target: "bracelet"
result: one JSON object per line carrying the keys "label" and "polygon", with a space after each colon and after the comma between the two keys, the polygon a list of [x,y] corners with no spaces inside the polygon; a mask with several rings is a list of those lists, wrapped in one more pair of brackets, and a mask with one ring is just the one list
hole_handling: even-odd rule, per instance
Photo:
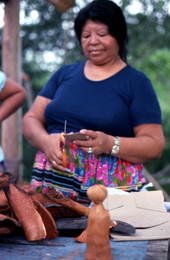
{"label": "bracelet", "polygon": [[118,137],[116,135],[114,138],[114,144],[111,151],[111,155],[114,155],[118,153],[120,148],[120,141]]}

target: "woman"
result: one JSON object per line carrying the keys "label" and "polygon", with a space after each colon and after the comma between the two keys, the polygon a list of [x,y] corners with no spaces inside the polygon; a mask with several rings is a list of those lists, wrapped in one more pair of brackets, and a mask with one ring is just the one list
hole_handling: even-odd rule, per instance
{"label": "woman", "polygon": [[[127,191],[140,189],[145,182],[142,163],[147,162],[155,158],[159,158],[164,147],[164,137],[161,122],[161,111],[156,95],[149,79],[142,73],[130,66],[126,61],[127,28],[124,16],[121,10],[114,2],[106,0],[103,5],[103,0],[95,0],[82,9],[75,20],[75,32],[86,57],[85,61],[74,64],[64,66],[54,73],[35,100],[33,105],[24,117],[23,122],[24,133],[29,142],[39,150],[35,159],[31,183],[34,188],[40,187],[44,188],[51,185],[63,192],[65,195],[77,200],[87,199],[86,191],[88,187],[97,182],[108,187],[116,187]],[[67,121],[66,133],[80,131],[88,140],[76,140],[72,143],[64,141],[64,151],[62,132]],[[67,151],[67,166],[63,166],[63,153]]]}
{"label": "woman", "polygon": [[[1,71],[0,72],[0,100],[1,104],[0,109],[0,122],[2,122],[4,120],[18,109],[23,103],[25,101],[26,93],[24,89],[21,85],[9,78],[7,78],[5,74]],[[4,155],[2,149],[0,145],[0,171],[6,171],[7,169],[7,167],[5,163],[4,162]]]}

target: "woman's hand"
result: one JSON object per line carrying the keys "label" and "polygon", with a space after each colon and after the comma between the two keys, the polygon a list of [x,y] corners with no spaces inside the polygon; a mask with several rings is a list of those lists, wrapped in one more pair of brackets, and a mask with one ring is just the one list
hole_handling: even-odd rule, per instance
{"label": "woman's hand", "polygon": [[[134,163],[143,163],[148,162],[153,159],[159,158],[165,146],[165,141],[162,126],[158,124],[144,124],[134,127],[134,137],[122,137],[118,136],[120,141],[120,150],[116,156],[127,161]],[[90,137],[88,141],[82,141],[76,140],[74,143],[78,145],[83,151],[87,152],[90,147],[95,154],[99,154],[104,153],[109,154],[114,144],[114,140],[113,136],[108,135],[98,131],[84,130],[84,129],[79,132]]]}
{"label": "woman's hand", "polygon": [[111,151],[112,147],[114,144],[114,140],[113,136],[111,136],[99,131],[95,131],[83,129],[79,132],[82,134],[88,137],[88,140],[85,141],[77,140],[74,141],[74,144],[78,145],[82,151],[87,152],[88,152],[89,148],[91,148],[93,153],[97,155],[98,154],[103,154],[101,153],[109,154]]}
{"label": "woman's hand", "polygon": [[65,171],[65,168],[63,164],[63,158],[62,154],[63,152],[61,146],[61,134],[52,134],[50,135],[49,136],[48,141],[45,146],[44,152],[46,156],[48,161],[50,161],[54,168],[58,169],[62,171]]}
{"label": "woman's hand", "polygon": [[62,171],[65,171],[65,167],[63,165],[62,155],[61,144],[61,135],[59,134],[55,134],[49,135],[46,130],[45,126],[45,122],[44,113],[46,106],[52,101],[49,99],[45,98],[41,96],[38,96],[35,100],[32,106],[28,112],[27,112],[23,118],[23,132],[29,143],[38,149],[44,152],[47,157],[47,160],[51,162],[53,166],[54,167]]}

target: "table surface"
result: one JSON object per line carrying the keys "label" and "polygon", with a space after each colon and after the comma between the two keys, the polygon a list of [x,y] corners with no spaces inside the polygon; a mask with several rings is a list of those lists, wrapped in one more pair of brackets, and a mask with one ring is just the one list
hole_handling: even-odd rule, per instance
{"label": "table surface", "polygon": [[[60,236],[57,238],[49,240],[36,241],[30,242],[26,240],[24,234],[17,235],[6,235],[0,236],[0,256],[4,256],[0,259],[7,260],[25,260],[29,259],[36,260],[80,260],[84,259],[84,255],[86,248],[86,244],[76,242],[73,237]],[[111,251],[114,260],[163,260],[170,259],[168,255],[169,241],[167,240],[156,240],[154,241],[134,241],[118,242],[110,241]]]}

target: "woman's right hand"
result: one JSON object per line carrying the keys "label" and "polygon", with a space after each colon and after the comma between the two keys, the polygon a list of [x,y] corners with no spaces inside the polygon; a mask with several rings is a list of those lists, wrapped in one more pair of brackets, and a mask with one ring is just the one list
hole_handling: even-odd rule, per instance
{"label": "woman's right hand", "polygon": [[39,150],[43,151],[47,157],[47,160],[52,163],[53,167],[62,171],[65,171],[65,166],[64,168],[62,159],[61,138],[61,134],[48,134],[45,127],[45,122],[44,113],[46,106],[52,101],[49,99],[45,98],[41,96],[38,96],[35,100],[32,106],[28,112],[24,115],[23,120],[23,132],[25,137],[26,137],[30,144],[37,148]]}
{"label": "woman's right hand", "polygon": [[53,165],[53,167],[62,171],[65,171],[65,168],[63,164],[63,152],[61,146],[61,134],[50,134],[48,139],[48,143],[47,141],[44,150],[44,152],[46,156],[48,161]]}

